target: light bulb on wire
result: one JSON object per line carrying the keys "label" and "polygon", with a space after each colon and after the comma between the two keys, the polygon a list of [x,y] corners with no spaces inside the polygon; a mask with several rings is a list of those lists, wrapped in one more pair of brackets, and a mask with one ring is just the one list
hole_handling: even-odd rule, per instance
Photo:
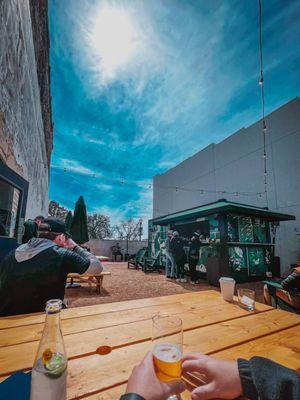
{"label": "light bulb on wire", "polygon": [[267,131],[267,127],[265,122],[263,122],[263,132],[266,133]]}

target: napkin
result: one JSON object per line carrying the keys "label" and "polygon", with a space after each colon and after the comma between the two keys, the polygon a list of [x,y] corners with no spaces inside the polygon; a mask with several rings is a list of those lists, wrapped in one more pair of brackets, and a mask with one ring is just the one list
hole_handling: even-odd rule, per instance
{"label": "napkin", "polygon": [[25,373],[20,371],[15,373],[0,383],[0,400],[29,400],[30,398],[31,373]]}

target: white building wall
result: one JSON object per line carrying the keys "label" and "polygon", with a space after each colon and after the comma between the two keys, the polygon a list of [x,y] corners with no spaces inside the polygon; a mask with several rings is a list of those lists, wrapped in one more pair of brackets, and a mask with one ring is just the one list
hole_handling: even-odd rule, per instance
{"label": "white building wall", "polygon": [[[300,259],[300,99],[296,98],[267,116],[267,185],[268,199],[258,194],[264,191],[263,178],[263,143],[262,124],[261,120],[246,128],[241,129],[218,144],[212,144],[165,173],[154,177],[153,218],[215,201],[221,198],[237,202],[265,207],[279,212],[291,214],[296,216],[296,221],[282,222],[277,233],[277,253],[281,258],[281,264],[282,272],[287,272],[290,264]],[[240,192],[247,192],[252,194],[241,194]],[[225,192],[238,192],[230,194]]]}
{"label": "white building wall", "polygon": [[[112,260],[112,256],[111,247],[117,243],[119,243],[122,252],[124,257],[126,252],[127,246],[126,240],[106,239],[91,239],[87,244],[88,246],[95,255],[99,255],[108,257]],[[148,246],[148,240],[143,240],[141,241],[128,241],[128,254],[135,254],[140,249]]]}

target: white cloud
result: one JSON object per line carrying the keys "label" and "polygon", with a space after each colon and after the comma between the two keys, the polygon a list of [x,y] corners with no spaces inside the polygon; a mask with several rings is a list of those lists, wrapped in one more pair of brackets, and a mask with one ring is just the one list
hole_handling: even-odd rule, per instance
{"label": "white cloud", "polygon": [[103,175],[102,174],[98,172],[86,167],[82,165],[78,162],[77,161],[63,158],[61,158],[58,164],[53,164],[52,167],[53,168],[64,170],[67,172],[69,171],[84,175],[88,175],[97,177],[101,177]]}
{"label": "white cloud", "polygon": [[163,169],[168,169],[176,165],[176,162],[173,160],[174,161],[162,160],[160,161],[156,164],[158,168]]}
{"label": "white cloud", "polygon": [[108,184],[102,183],[97,184],[95,185],[95,189],[97,188],[103,191],[113,190],[113,186]]}
{"label": "white cloud", "polygon": [[91,143],[99,145],[105,145],[105,142],[102,140],[101,139],[87,138],[86,140],[90,143]]}

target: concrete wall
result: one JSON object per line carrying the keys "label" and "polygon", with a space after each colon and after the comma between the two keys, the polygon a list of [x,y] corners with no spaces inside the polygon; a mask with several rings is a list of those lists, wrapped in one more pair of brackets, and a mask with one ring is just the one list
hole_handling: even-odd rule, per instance
{"label": "concrete wall", "polygon": [[[100,255],[110,257],[112,256],[111,251],[111,247],[117,243],[118,242],[119,243],[122,250],[123,256],[126,252],[126,241],[120,240],[107,240],[91,239],[87,244],[95,255]],[[148,245],[148,241],[146,240],[142,240],[144,241],[132,241],[128,242],[128,250],[129,254],[135,254],[140,248],[149,246]]]}
{"label": "concrete wall", "polygon": [[[255,193],[264,191],[263,178],[263,144],[262,125],[261,121],[240,130],[217,144],[212,144],[165,173],[154,177],[153,217],[156,217],[225,198],[232,201],[260,206],[297,216],[296,221],[282,222],[277,234],[277,253],[281,258],[282,273],[288,269],[290,264],[300,258],[300,128],[300,99],[296,98],[267,116],[267,169],[268,199]],[[255,194],[230,194],[221,192],[249,192]],[[210,193],[201,193],[200,189],[213,191]]]}
{"label": "concrete wall", "polygon": [[[26,218],[30,218],[40,214],[47,215],[48,203],[48,160],[45,143],[45,134],[40,96],[40,90],[38,78],[33,35],[33,28],[28,0],[5,0],[0,2],[0,140],[0,158],[11,168],[29,182],[29,189]],[[44,30],[43,34],[47,36],[48,32]],[[40,0],[36,0],[36,4],[40,4]],[[35,40],[43,40],[41,36]],[[52,122],[50,125],[52,130]]]}

